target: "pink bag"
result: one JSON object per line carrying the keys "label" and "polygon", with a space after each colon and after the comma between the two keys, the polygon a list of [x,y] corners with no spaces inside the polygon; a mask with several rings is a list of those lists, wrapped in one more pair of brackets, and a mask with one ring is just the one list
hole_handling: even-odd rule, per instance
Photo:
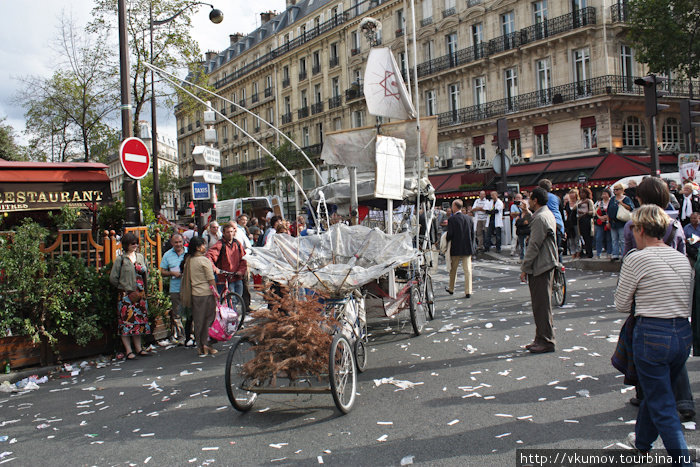
{"label": "pink bag", "polygon": [[238,328],[238,324],[239,318],[237,312],[224,304],[217,304],[217,312],[214,321],[209,329],[209,337],[217,341],[229,341]]}

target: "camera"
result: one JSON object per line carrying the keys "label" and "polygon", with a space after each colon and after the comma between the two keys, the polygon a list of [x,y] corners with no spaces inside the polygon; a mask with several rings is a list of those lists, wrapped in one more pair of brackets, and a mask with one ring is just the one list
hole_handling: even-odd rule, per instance
{"label": "camera", "polygon": [[522,201],[516,200],[512,203],[515,204],[517,206],[518,206],[522,203],[520,202]]}

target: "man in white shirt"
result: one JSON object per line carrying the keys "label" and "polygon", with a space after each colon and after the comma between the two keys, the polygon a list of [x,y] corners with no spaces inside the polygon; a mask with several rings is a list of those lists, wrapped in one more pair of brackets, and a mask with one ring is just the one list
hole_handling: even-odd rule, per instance
{"label": "man in white shirt", "polygon": [[476,217],[476,239],[478,246],[478,250],[485,250],[485,242],[484,231],[488,217],[486,211],[491,210],[491,203],[486,197],[485,191],[480,191],[479,195],[479,199],[475,200],[472,206],[472,211]]}
{"label": "man in white shirt", "polygon": [[187,230],[182,234],[185,245],[187,245],[191,240],[194,236],[197,236],[197,232],[194,227],[196,227],[194,223],[190,223],[189,225],[188,223],[188,230]]}
{"label": "man in white shirt", "polygon": [[504,205],[503,201],[498,198],[498,194],[495,190],[491,192],[491,208],[489,212],[489,216],[486,223],[486,229],[487,231],[484,243],[485,251],[489,251],[491,247],[492,235],[496,237],[495,243],[496,252],[501,253],[501,237],[503,225],[503,215]]}
{"label": "man in white shirt", "polygon": [[241,244],[246,252],[246,254],[250,254],[252,245],[247,233],[247,227],[246,229],[248,219],[247,215],[243,214],[237,218],[238,229],[237,228],[234,236]]}

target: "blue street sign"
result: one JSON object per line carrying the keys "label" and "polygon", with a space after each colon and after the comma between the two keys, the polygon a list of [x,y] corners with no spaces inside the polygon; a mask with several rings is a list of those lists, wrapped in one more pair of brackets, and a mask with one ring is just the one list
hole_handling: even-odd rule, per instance
{"label": "blue street sign", "polygon": [[209,200],[211,198],[209,184],[202,182],[192,182],[192,199],[196,201],[205,200]]}

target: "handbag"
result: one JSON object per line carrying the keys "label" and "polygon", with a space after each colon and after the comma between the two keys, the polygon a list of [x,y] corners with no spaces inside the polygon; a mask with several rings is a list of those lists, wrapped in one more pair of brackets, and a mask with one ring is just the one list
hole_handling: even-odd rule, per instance
{"label": "handbag", "polygon": [[631,211],[620,206],[623,203],[619,202],[618,201],[618,205],[616,214],[616,218],[618,221],[625,222],[625,223],[631,219]]}
{"label": "handbag", "polygon": [[232,308],[225,295],[217,304],[216,316],[212,324],[209,329],[209,337],[217,341],[227,341],[231,339],[240,326],[240,317],[236,310]]}

